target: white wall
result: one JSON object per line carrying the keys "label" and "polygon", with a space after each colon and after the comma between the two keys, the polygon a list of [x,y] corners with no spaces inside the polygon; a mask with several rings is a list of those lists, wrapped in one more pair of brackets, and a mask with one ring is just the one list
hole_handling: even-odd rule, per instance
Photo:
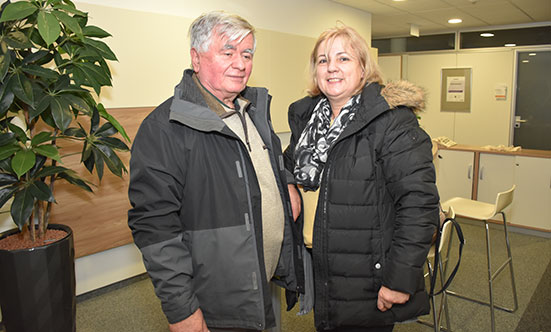
{"label": "white wall", "polygon": [[[427,93],[427,104],[425,112],[420,113],[421,118],[420,122],[424,129],[433,137],[446,136],[460,144],[477,145],[508,145],[509,141],[512,110],[512,93],[514,74],[514,49],[489,49],[485,50],[415,54],[403,55],[402,72],[403,78],[413,82],[426,89]],[[472,82],[471,105],[470,112],[441,112],[440,107],[441,72],[442,68],[472,68]],[[380,56],[379,60],[383,73],[396,71],[400,64],[396,62],[396,56]],[[494,90],[497,85],[506,85],[508,94],[506,100],[495,100]]]}

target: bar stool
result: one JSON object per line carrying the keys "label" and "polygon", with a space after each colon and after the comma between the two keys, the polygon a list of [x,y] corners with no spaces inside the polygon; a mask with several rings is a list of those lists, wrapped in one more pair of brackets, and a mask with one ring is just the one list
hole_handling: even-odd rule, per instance
{"label": "bar stool", "polygon": [[[431,280],[435,269],[438,269],[438,273],[440,274],[440,281],[443,286],[445,282],[445,270],[443,264],[448,262],[449,249],[445,254],[442,250],[446,244],[450,245],[451,241],[450,240],[453,228],[453,224],[451,222],[447,222],[442,226],[440,242],[438,248],[436,248],[436,242],[432,245],[427,256],[426,263],[428,272],[424,275]],[[444,331],[451,331],[446,291],[442,292],[442,297],[437,315],[435,304],[436,300],[436,295],[432,294],[430,299],[431,301],[433,322],[431,323],[418,319],[419,323],[432,327],[433,327],[435,332]],[[449,205],[448,210],[444,212],[445,219],[455,219],[455,213],[453,207]],[[446,318],[446,328],[442,328],[440,324],[442,311],[444,311]],[[430,263],[434,261],[437,249],[440,256],[438,263],[438,266],[434,266]]]}
{"label": "bar stool", "polygon": [[[518,306],[516,287],[514,277],[511,250],[509,241],[506,217],[503,210],[512,203],[515,186],[514,184],[509,190],[498,193],[495,204],[491,204],[458,197],[452,198],[442,204],[444,209],[452,205],[457,215],[484,222],[486,234],[487,263],[488,273],[489,297],[489,303],[487,302],[465,296],[453,291],[446,291],[448,294],[490,307],[491,321],[491,331],[495,332],[495,316],[494,309],[496,308],[511,313],[517,310]],[[489,229],[488,220],[498,214],[502,214],[506,246],[508,257],[502,265],[492,274],[492,263],[491,259]],[[493,281],[497,276],[509,264],[514,304],[514,308],[508,308],[500,306],[494,304],[493,293]]]}

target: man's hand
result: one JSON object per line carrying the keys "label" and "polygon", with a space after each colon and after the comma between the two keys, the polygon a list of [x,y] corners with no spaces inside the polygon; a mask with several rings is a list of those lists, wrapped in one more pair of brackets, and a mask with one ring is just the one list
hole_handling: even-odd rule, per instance
{"label": "man's hand", "polygon": [[294,221],[296,221],[301,212],[301,199],[299,194],[294,184],[288,184],[288,189],[290,197],[291,204],[293,216]]}
{"label": "man's hand", "polygon": [[202,311],[198,308],[192,315],[185,319],[177,323],[173,324],[169,324],[169,328],[170,332],[209,332],[208,328],[202,314]]}
{"label": "man's hand", "polygon": [[395,304],[404,304],[409,300],[410,296],[409,294],[396,291],[390,289],[384,286],[382,286],[379,291],[378,294],[377,306],[380,311],[384,312],[391,308]]}

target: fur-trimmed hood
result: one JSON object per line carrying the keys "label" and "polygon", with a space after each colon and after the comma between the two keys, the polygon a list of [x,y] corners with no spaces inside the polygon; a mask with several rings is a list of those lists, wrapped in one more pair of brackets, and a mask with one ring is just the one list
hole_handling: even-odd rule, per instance
{"label": "fur-trimmed hood", "polygon": [[406,106],[411,108],[416,112],[425,109],[425,93],[424,89],[410,82],[401,79],[400,81],[390,82],[381,90],[381,94],[392,109],[398,106]]}

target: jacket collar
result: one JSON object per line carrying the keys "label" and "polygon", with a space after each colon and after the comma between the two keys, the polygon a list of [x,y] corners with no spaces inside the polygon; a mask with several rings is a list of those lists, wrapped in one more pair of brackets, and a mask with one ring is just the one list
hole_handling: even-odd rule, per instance
{"label": "jacket collar", "polygon": [[[179,122],[185,125],[201,131],[211,131],[226,132],[230,131],[222,120],[225,111],[221,104],[208,92],[204,89],[195,77],[193,70],[187,68],[184,72],[182,80],[175,88],[170,108],[169,120]],[[248,104],[254,105],[258,95],[264,93],[267,95],[267,90],[247,87],[238,98],[246,99]],[[256,112],[256,107],[247,107],[246,110],[252,118],[251,112]]]}

